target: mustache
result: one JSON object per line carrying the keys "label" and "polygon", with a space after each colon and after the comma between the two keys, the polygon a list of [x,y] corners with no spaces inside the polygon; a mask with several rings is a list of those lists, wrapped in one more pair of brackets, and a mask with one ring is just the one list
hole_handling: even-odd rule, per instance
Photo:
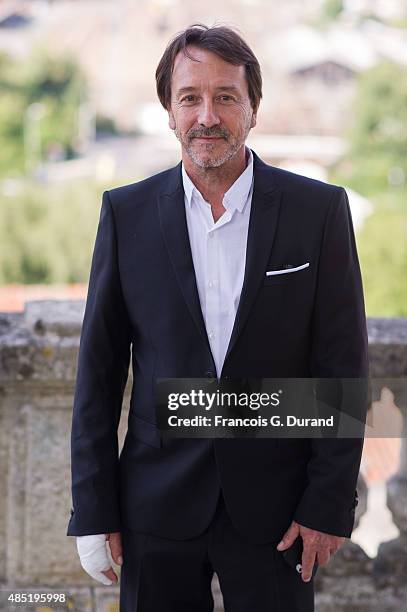
{"label": "mustache", "polygon": [[218,129],[215,131],[211,129],[200,129],[192,129],[188,134],[189,141],[190,140],[197,137],[217,137],[228,138],[229,134],[228,130],[224,129],[220,130]]}

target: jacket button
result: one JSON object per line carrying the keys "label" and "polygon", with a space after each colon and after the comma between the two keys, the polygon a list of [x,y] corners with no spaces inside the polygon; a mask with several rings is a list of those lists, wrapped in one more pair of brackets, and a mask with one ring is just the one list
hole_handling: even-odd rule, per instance
{"label": "jacket button", "polygon": [[210,378],[215,378],[215,373],[211,370],[207,370],[205,373],[205,377]]}

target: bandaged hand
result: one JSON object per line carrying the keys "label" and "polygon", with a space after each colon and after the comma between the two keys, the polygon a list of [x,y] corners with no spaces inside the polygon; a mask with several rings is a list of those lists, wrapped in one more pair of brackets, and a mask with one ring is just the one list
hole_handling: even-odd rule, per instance
{"label": "bandaged hand", "polygon": [[91,577],[105,585],[108,586],[119,580],[111,565],[107,552],[106,542],[109,541],[111,555],[115,563],[122,565],[123,561],[122,557],[121,538],[120,532],[116,532],[109,534],[100,534],[81,536],[76,537],[77,548],[81,564],[83,568]]}

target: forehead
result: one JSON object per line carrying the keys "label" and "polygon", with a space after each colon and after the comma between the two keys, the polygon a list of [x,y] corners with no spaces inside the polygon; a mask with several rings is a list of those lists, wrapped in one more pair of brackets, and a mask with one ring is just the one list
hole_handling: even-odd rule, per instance
{"label": "forehead", "polygon": [[177,89],[183,87],[198,87],[203,85],[222,86],[230,85],[239,86],[246,88],[246,77],[244,65],[235,65],[227,62],[214,53],[194,46],[187,46],[188,53],[198,61],[190,60],[182,51],[177,54],[174,63],[174,67],[172,75],[172,85]]}

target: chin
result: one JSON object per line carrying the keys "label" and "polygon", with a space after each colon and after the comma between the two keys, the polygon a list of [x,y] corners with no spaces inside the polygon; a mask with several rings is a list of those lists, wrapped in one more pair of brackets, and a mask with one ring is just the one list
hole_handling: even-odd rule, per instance
{"label": "chin", "polygon": [[190,155],[193,162],[197,165],[202,168],[213,168],[218,167],[224,164],[227,160],[224,155],[220,157],[210,156],[195,155],[193,151]]}
{"label": "chin", "polygon": [[214,168],[222,166],[225,163],[237,152],[233,150],[228,150],[222,153],[216,155],[214,151],[198,151],[190,146],[187,150],[189,156],[194,163],[198,166],[202,168]]}

